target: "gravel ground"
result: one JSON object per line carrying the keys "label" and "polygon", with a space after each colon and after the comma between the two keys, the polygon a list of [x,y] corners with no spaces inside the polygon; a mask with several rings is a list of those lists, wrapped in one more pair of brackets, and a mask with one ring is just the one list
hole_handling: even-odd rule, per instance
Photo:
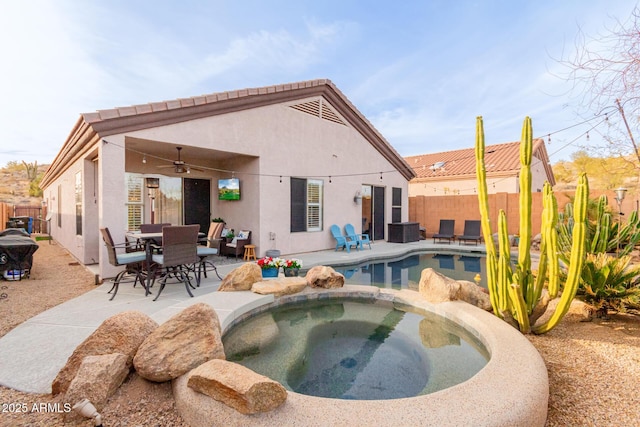
{"label": "gravel ground", "polygon": [[[640,317],[632,315],[614,314],[606,321],[598,319],[584,323],[580,303],[575,305],[560,325],[546,335],[528,337],[545,360],[549,374],[550,392],[548,426],[627,426],[640,425],[640,411],[638,407],[638,388],[640,384]],[[18,282],[0,280],[0,336],[34,315],[94,288],[94,277],[63,249],[54,242],[41,241],[34,258],[34,268],[31,279]],[[156,384],[131,374],[101,412],[105,426],[186,426],[176,410],[169,383]],[[0,426],[92,426],[92,420],[73,422],[65,421],[62,414],[36,411],[43,404],[60,402],[50,395],[34,395],[0,387]],[[11,403],[26,407],[26,414],[7,411]]]}

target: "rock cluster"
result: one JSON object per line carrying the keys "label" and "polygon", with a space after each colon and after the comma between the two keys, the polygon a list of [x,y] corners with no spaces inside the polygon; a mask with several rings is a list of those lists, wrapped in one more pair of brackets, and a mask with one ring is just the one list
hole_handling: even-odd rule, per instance
{"label": "rock cluster", "polygon": [[131,367],[133,360],[138,348],[151,332],[158,327],[157,323],[144,313],[133,311],[127,311],[115,315],[106,320],[86,339],[75,349],[65,365],[59,372],[52,384],[52,394],[56,395],[67,391],[70,383],[74,379],[83,360],[87,356],[104,355],[118,353],[127,356],[127,367]]}
{"label": "rock cluster", "polygon": [[[271,411],[286,401],[287,393],[283,386],[242,366],[226,361],[221,336],[221,328],[216,312],[207,304],[199,303],[190,306],[168,320],[160,326],[145,314],[138,312],[123,312],[106,320],[73,353],[52,384],[57,393],[65,392],[63,401],[72,405],[85,398],[89,399],[98,411],[103,408],[109,398],[123,382],[133,366],[140,377],[156,382],[164,382],[186,375],[195,390],[208,395],[234,408],[244,414]],[[67,421],[77,418],[77,414],[69,413],[66,417]]]}

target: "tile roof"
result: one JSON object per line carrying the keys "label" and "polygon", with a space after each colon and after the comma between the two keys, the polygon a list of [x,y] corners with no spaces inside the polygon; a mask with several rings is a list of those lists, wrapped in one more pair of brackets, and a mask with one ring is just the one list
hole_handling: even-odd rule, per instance
{"label": "tile roof", "polygon": [[[420,180],[439,180],[443,177],[453,177],[476,176],[475,147],[457,150],[405,157],[406,161],[412,168]],[[485,164],[487,175],[517,173],[520,169],[519,152],[520,142],[519,141],[485,146]],[[543,139],[534,139],[532,150],[534,156],[544,163],[550,182],[554,183],[553,174],[550,167]]]}
{"label": "tile roof", "polygon": [[145,129],[264,106],[317,96],[324,96],[342,117],[380,152],[407,180],[414,178],[415,174],[402,157],[368,120],[329,79],[317,79],[307,81],[229,91],[173,100],[101,110],[94,112],[81,114],[65,143],[40,182],[43,188],[68,168],[71,163],[89,152],[98,141],[106,136]]}

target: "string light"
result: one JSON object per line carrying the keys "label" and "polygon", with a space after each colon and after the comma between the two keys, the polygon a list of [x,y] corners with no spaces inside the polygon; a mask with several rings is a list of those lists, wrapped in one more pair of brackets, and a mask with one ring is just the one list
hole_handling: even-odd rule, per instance
{"label": "string light", "polygon": [[142,163],[145,164],[147,163],[146,155],[143,155]]}

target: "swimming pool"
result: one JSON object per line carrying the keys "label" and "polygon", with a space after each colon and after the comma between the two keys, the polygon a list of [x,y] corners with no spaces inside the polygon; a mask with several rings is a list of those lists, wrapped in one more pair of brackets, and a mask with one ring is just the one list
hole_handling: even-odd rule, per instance
{"label": "swimming pool", "polygon": [[377,286],[381,288],[404,289],[417,290],[422,270],[426,268],[432,268],[446,276],[456,280],[465,280],[478,283],[476,280],[478,273],[480,278],[479,285],[486,288],[486,265],[484,255],[472,253],[435,252],[420,252],[397,258],[362,262],[357,264],[331,266],[338,272],[344,275],[346,283]]}

